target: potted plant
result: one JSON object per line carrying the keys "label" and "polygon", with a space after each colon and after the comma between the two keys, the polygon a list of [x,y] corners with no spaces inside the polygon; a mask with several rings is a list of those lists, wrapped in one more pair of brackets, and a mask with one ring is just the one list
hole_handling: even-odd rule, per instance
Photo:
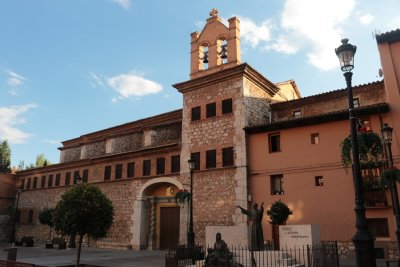
{"label": "potted plant", "polygon": [[381,185],[385,187],[390,186],[393,182],[400,181],[400,171],[397,167],[393,166],[391,167],[390,167],[384,171],[382,173],[380,177],[381,179]]}
{"label": "potted plant", "polygon": [[185,203],[185,202],[189,203],[191,199],[191,194],[185,189],[180,189],[175,195],[175,202],[178,203]]}
{"label": "potted plant", "polygon": [[39,219],[40,223],[44,225],[48,225],[50,227],[49,238],[47,243],[46,244],[46,248],[53,248],[52,237],[51,239],[52,233],[52,229],[54,226],[54,222],[53,215],[54,209],[50,208],[45,208],[47,209],[42,210],[39,215]]}

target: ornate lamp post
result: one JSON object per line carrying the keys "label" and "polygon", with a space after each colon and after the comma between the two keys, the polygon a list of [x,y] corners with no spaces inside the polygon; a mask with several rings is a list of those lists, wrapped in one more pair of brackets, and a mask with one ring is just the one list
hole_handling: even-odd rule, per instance
{"label": "ornate lamp post", "polygon": [[12,229],[11,235],[12,247],[16,246],[15,245],[16,239],[16,224],[18,216],[18,212],[19,202],[20,194],[23,190],[23,188],[21,184],[17,189],[16,204],[14,214],[13,224]]}
{"label": "ornate lamp post", "polygon": [[[393,212],[395,216],[396,228],[396,233],[398,245],[399,253],[400,251],[400,220],[399,205],[399,201],[397,189],[396,180],[392,180],[390,185],[392,202],[393,208]],[[392,139],[392,134],[393,128],[391,127],[386,123],[385,123],[381,130],[383,136],[383,140],[386,145],[388,154],[388,169],[391,169],[393,166],[393,160],[391,147]]]}
{"label": "ornate lamp post", "polygon": [[188,247],[194,247],[195,243],[194,241],[195,239],[195,235],[193,229],[193,171],[195,167],[195,162],[191,157],[188,161],[188,164],[190,172],[190,197],[191,195],[190,202],[189,211],[190,215],[189,220],[189,228],[187,234],[187,243]]}
{"label": "ornate lamp post", "polygon": [[356,233],[352,239],[355,247],[356,263],[358,267],[376,267],[376,262],[374,248],[374,239],[370,233],[367,226],[363,196],[362,179],[360,168],[360,163],[358,149],[356,126],[356,119],[354,113],[354,107],[351,80],[352,81],[352,73],[351,71],[354,67],[354,55],[356,51],[356,46],[349,44],[347,39],[342,39],[342,45],[335,49],[336,54],[339,59],[342,72],[343,71],[347,86],[347,90],[349,113],[351,135],[352,149],[352,168],[355,196],[356,229]]}

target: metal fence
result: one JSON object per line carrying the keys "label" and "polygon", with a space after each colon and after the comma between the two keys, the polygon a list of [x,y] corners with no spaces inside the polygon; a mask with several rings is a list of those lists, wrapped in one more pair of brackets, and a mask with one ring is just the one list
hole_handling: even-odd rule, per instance
{"label": "metal fence", "polygon": [[301,267],[339,267],[339,260],[337,242],[332,242],[323,242],[316,245],[312,245],[296,248],[282,248],[279,250],[267,249],[260,251],[252,251],[246,248],[232,247],[217,260],[213,260],[210,256],[212,249],[207,249],[207,254],[202,246],[197,246],[194,251],[184,247],[179,247],[175,250],[169,250],[166,256],[165,267],[179,267],[192,266],[201,267],[205,266],[232,267],[288,267],[292,266]]}
{"label": "metal fence", "polygon": [[14,261],[0,260],[0,267],[40,267],[40,266],[32,264],[26,263],[16,262]]}

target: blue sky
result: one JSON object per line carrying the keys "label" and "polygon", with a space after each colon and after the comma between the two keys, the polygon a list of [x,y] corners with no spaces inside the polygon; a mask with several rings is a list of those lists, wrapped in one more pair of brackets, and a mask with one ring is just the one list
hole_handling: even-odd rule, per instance
{"label": "blue sky", "polygon": [[353,84],[362,84],[378,80],[379,56],[374,34],[393,30],[400,27],[400,0],[369,1],[365,0],[273,0],[231,1],[145,0],[1,0],[0,8],[0,140],[8,139],[12,153],[12,165],[17,165],[22,159],[27,164],[35,161],[36,155],[43,153],[53,163],[58,163],[60,142],[91,132],[177,109],[182,108],[182,96],[170,85],[189,80],[190,33],[201,30],[212,8],[219,9],[219,16],[225,20],[236,15],[241,21],[242,61],[250,64],[272,82],[295,79],[303,97],[346,87],[345,82],[339,68],[334,48],[340,45],[340,39],[346,37],[357,47]]}

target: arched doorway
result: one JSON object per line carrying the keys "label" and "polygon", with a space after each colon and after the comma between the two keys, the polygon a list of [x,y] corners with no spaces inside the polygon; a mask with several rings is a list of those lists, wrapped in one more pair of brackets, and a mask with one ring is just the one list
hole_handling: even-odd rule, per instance
{"label": "arched doorway", "polygon": [[173,248],[179,244],[182,229],[180,229],[185,216],[186,211],[176,204],[174,197],[176,192],[182,187],[181,183],[174,179],[170,178],[156,178],[147,182],[141,187],[134,205],[133,228],[133,244],[135,248],[152,250]]}

